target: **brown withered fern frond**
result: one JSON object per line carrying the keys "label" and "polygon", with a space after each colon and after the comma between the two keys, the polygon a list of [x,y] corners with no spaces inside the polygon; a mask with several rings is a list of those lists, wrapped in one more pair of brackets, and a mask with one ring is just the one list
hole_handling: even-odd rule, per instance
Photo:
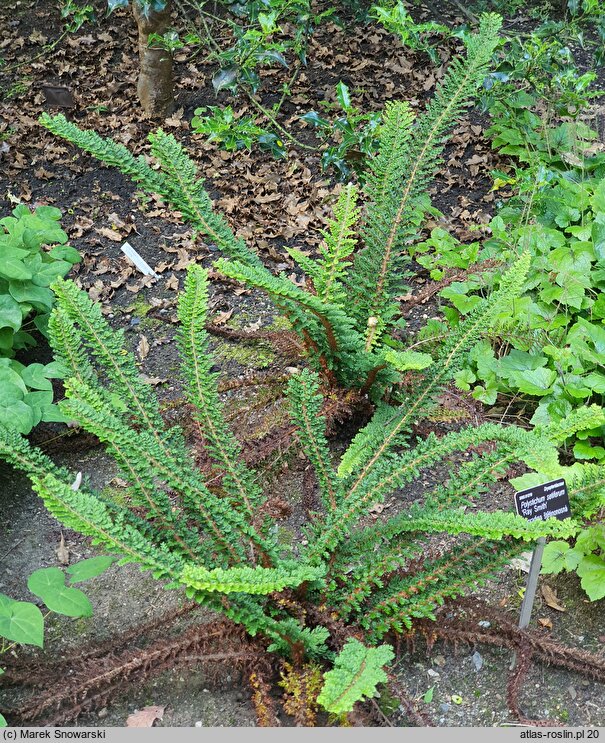
{"label": "brown withered fern frond", "polygon": [[507,700],[510,711],[524,724],[550,726],[560,724],[552,720],[529,720],[524,714],[518,700],[519,693],[522,689],[522,682],[534,661],[566,670],[605,684],[605,656],[563,645],[528,629],[520,629],[515,622],[505,616],[501,609],[490,606],[479,600],[462,598],[446,604],[439,614],[437,622],[418,620],[408,638],[413,644],[414,634],[425,637],[429,651],[437,639],[456,644],[485,645],[509,649],[515,653],[517,661],[507,682]]}
{"label": "brown withered fern frond", "polygon": [[272,697],[273,686],[270,675],[265,672],[264,669],[256,668],[248,675],[248,682],[252,691],[252,700],[256,713],[259,727],[277,727],[282,725],[278,715],[276,700]]}
{"label": "brown withered fern frond", "polygon": [[[224,619],[209,623],[195,625],[185,629],[175,638],[157,639],[143,648],[127,649],[93,658],[88,658],[86,663],[74,662],[72,658],[60,668],[54,663],[50,674],[43,674],[44,686],[37,688],[36,697],[6,712],[10,723],[17,725],[56,726],[75,719],[80,715],[101,708],[133,682],[138,684],[165,671],[185,665],[192,665],[209,673],[211,682],[223,678],[226,667],[245,675],[253,669],[270,671],[269,657],[261,645],[251,639],[236,625]],[[62,671],[60,684],[56,684],[56,672]]]}

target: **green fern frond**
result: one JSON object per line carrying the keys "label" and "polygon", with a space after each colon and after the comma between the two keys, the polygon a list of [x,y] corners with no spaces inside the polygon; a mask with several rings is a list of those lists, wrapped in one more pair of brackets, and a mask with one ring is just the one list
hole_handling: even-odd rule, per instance
{"label": "green fern frond", "polygon": [[336,474],[335,470],[330,461],[330,454],[327,441],[325,437],[325,417],[321,415],[323,399],[319,392],[319,384],[316,376],[307,370],[303,370],[300,374],[292,378],[288,384],[288,398],[290,402],[291,417],[297,426],[303,450],[312,465],[317,478],[320,494],[324,508],[328,511],[333,511],[343,498],[342,484]]}
{"label": "green fern frond", "polygon": [[383,591],[377,593],[368,607],[364,607],[360,613],[361,624],[368,629],[373,640],[378,640],[391,630],[400,631],[411,628],[414,617],[435,619],[434,610],[448,598],[454,598],[468,592],[471,588],[484,582],[522,550],[517,542],[494,542],[472,538],[456,544],[456,549],[443,558],[429,561],[425,569],[406,577],[393,579]]}
{"label": "green fern frond", "polygon": [[[368,368],[372,362],[368,354],[364,354],[362,338],[353,330],[351,319],[336,304],[324,302],[316,296],[304,291],[285,278],[273,276],[265,270],[261,272],[239,262],[220,259],[215,264],[216,269],[227,276],[263,290],[278,304],[288,303],[286,312],[294,330],[307,337],[315,344],[317,351],[326,361],[329,367],[346,374],[349,382],[363,378],[363,373],[359,373],[360,368]],[[291,310],[293,304],[305,311],[301,316]]]}
{"label": "green fern frond", "polygon": [[[165,431],[165,426],[159,411],[159,406],[150,386],[140,378],[134,355],[124,349],[124,330],[113,330],[103,317],[100,305],[92,302],[86,293],[81,291],[73,282],[59,279],[53,283],[52,288],[55,293],[58,308],[78,329],[85,347],[98,361],[111,383],[112,392],[121,398],[136,422],[159,439]],[[60,353],[69,353],[67,347],[61,346]],[[58,316],[57,324],[61,321]],[[62,332],[66,331],[65,324]]]}
{"label": "green fern frond", "polygon": [[[383,135],[386,139],[382,152],[372,164],[373,170],[369,196],[380,200],[372,201],[362,233],[365,249],[358,255],[348,283],[353,299],[353,309],[357,322],[357,329],[361,332],[365,329],[368,318],[375,317],[385,324],[397,310],[392,301],[400,288],[398,281],[405,265],[404,256],[406,243],[416,232],[421,217],[418,199],[425,192],[440,164],[448,133],[475,93],[486,73],[498,40],[501,18],[493,13],[482,16],[479,33],[469,37],[466,60],[454,59],[431,101],[410,132],[408,119],[405,112],[394,109],[383,125]],[[404,117],[402,136],[396,131]],[[390,154],[394,162],[389,163]]]}
{"label": "green fern frond", "polygon": [[251,265],[261,265],[257,256],[247,248],[243,240],[236,238],[224,218],[213,211],[212,203],[203,186],[203,180],[198,177],[196,166],[175,139],[161,130],[149,136],[152,152],[161,164],[162,172],[153,170],[142,156],[135,158],[127,148],[111,139],[104,139],[93,131],[80,129],[61,114],[52,117],[44,113],[39,120],[42,125],[54,134],[74,144],[106,164],[115,167],[138,184],[147,192],[159,195],[196,229],[211,240],[228,255]]}
{"label": "green fern frond", "polygon": [[99,384],[98,375],[90,363],[88,355],[81,341],[81,337],[74,324],[60,307],[55,306],[50,315],[48,325],[48,333],[49,341],[53,349],[55,357],[68,371],[67,375],[93,386]]}
{"label": "green fern frond", "polygon": [[312,567],[303,565],[277,568],[249,567],[235,567],[227,569],[216,568],[209,570],[203,566],[191,565],[185,565],[183,571],[179,577],[179,582],[188,587],[188,597],[194,596],[197,591],[208,592],[219,592],[223,594],[244,593],[251,595],[264,595],[280,591],[288,587],[296,587],[307,581],[315,581],[321,578],[325,572],[324,568]]}
{"label": "green fern frond", "polygon": [[214,212],[212,202],[203,184],[203,179],[198,176],[197,167],[174,137],[159,130],[148,135],[152,153],[160,164],[164,176],[165,190],[163,194],[169,203],[181,213],[185,221],[193,225],[195,229],[214,242],[219,249],[228,256],[246,264],[262,268],[259,258],[248,248],[243,240],[235,236],[223,216]]}
{"label": "green fern frond", "polygon": [[357,434],[349,450],[343,456],[338,471],[341,478],[356,470],[361,470],[357,482],[364,479],[375,463],[385,455],[394,445],[403,443],[413,423],[421,418],[431,406],[435,396],[459,368],[466,354],[489,327],[500,310],[510,299],[520,293],[529,267],[530,254],[526,251],[511,267],[504,276],[499,289],[488,298],[482,301],[452,333],[443,345],[434,364],[425,371],[423,384],[419,386],[418,391],[402,400],[399,408],[393,410],[392,420],[386,420],[386,413],[381,411],[376,420],[372,419],[368,425]]}
{"label": "green fern frond", "polygon": [[212,373],[213,360],[210,355],[208,334],[205,329],[207,315],[208,273],[198,266],[193,266],[188,270],[184,290],[179,298],[177,315],[181,323],[177,338],[186,384],[186,396],[194,408],[194,416],[200,427],[200,433],[206,443],[208,451],[215,459],[224,473],[222,485],[232,498],[232,507],[244,509],[250,518],[265,500],[249,469],[243,463],[240,445],[225,423],[223,409],[216,386],[216,374]]}
{"label": "green fern frond", "polygon": [[323,259],[314,261],[303,255],[299,250],[288,248],[289,253],[311,279],[317,295],[322,301],[335,304],[344,308],[347,297],[342,281],[350,264],[347,260],[355,248],[356,238],[353,228],[359,217],[360,211],[357,207],[358,190],[354,184],[348,184],[341,192],[334,210],[334,219],[328,221],[328,230],[321,230],[324,241],[319,249]]}
{"label": "green fern frond", "polygon": [[337,715],[341,715],[352,710],[355,703],[375,695],[377,685],[387,681],[387,675],[382,668],[394,659],[395,655],[392,648],[388,645],[381,645],[377,647],[366,647],[358,640],[354,638],[349,638],[334,662],[334,667],[324,675],[324,684],[317,700],[327,711]]}
{"label": "green fern frond", "polygon": [[391,526],[394,532],[400,534],[407,531],[431,533],[466,534],[492,540],[501,540],[505,535],[525,541],[534,541],[540,537],[551,537],[568,538],[574,536],[578,530],[578,524],[570,519],[560,520],[554,519],[529,521],[514,513],[500,511],[488,512],[466,512],[461,509],[435,509],[429,505],[424,507],[413,505],[404,513],[392,519]]}
{"label": "green fern frond", "polygon": [[130,178],[148,192],[162,195],[165,188],[162,177],[148,165],[143,155],[135,158],[129,150],[122,144],[110,139],[104,139],[93,130],[81,130],[73,123],[67,120],[63,114],[53,116],[43,113],[39,119],[39,123],[54,134],[79,147],[107,165],[115,167]]}
{"label": "green fern frond", "polygon": [[165,579],[174,579],[182,572],[183,564],[180,558],[172,551],[165,546],[154,546],[146,536],[134,528],[118,514],[113,513],[96,497],[81,490],[73,490],[50,474],[40,478],[35,476],[31,478],[34,491],[39,494],[49,512],[67,527],[92,538],[94,544],[101,544],[111,552],[121,555],[123,563],[132,562],[138,563],[144,570],[152,570],[154,577]]}
{"label": "green fern frond", "polygon": [[511,449],[516,457],[538,470],[552,460],[557,461],[557,450],[553,443],[538,435],[515,427],[502,427],[495,424],[485,424],[475,428],[467,428],[457,432],[447,434],[439,439],[432,434],[417,444],[414,449],[398,455],[385,454],[375,459],[372,468],[367,467],[364,476],[355,476],[346,481],[347,494],[340,507],[332,514],[314,527],[315,538],[311,549],[313,558],[333,551],[356,522],[361,514],[372,504],[382,502],[387,495],[404,486],[417,477],[422,469],[444,459],[456,451],[463,451],[482,442],[493,441]]}

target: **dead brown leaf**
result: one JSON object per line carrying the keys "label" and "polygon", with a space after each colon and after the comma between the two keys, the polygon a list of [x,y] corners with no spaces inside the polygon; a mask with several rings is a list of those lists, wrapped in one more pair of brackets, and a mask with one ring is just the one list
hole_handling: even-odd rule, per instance
{"label": "dead brown leaf", "polygon": [[549,607],[561,612],[565,612],[566,609],[559,601],[555,591],[546,584],[541,585],[541,593],[543,598],[545,602]]}
{"label": "dead brown leaf", "polygon": [[549,630],[553,628],[553,624],[551,620],[548,618],[538,618],[538,623],[543,627]]}
{"label": "dead brown leaf", "polygon": [[213,316],[212,323],[215,325],[224,325],[231,317],[234,311],[233,307],[231,310],[218,313],[214,318]]}
{"label": "dead brown leaf", "polygon": [[69,549],[66,547],[63,533],[61,533],[60,542],[58,546],[55,551],[55,553],[60,564],[65,565],[69,565],[69,555],[70,557]]}
{"label": "dead brown leaf", "polygon": [[102,236],[112,241],[121,242],[123,238],[116,230],[109,228],[103,227],[101,228],[96,228],[95,231]]}
{"label": "dead brown leaf", "polygon": [[162,706],[157,706],[148,706],[128,716],[126,723],[126,727],[153,727],[156,720],[162,720],[165,708]]}
{"label": "dead brown leaf", "polygon": [[147,337],[144,335],[142,335],[139,340],[138,347],[137,345],[137,350],[140,360],[144,360],[149,353],[150,347]]}

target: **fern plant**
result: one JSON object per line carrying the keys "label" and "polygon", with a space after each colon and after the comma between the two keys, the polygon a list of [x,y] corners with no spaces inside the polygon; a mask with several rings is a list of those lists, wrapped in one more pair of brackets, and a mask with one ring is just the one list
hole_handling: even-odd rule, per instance
{"label": "fern plant", "polygon": [[[405,408],[415,415],[439,380],[439,370],[418,379],[418,393],[385,424],[372,430],[362,451],[356,439],[337,469],[326,440],[318,375],[308,369],[293,376],[287,387],[291,414],[299,432],[300,447],[315,469],[321,506],[302,531],[268,516],[270,495],[242,462],[240,444],[225,424],[206,332],[207,273],[197,265],[190,269],[178,306],[180,325],[178,337],[186,396],[215,470],[206,474],[197,469],[180,429],[164,423],[151,388],[138,375],[134,356],[124,348],[123,332],[110,329],[99,308],[71,282],[60,280],[53,285],[58,300],[48,325],[52,346],[68,377],[62,412],[100,439],[117,462],[130,486],[130,501],[125,505],[97,492],[64,469],[58,467],[17,432],[0,427],[0,456],[26,473],[50,512],[66,526],[88,537],[124,562],[134,562],[171,588],[243,625],[249,634],[265,637],[267,649],[298,663],[319,662],[327,673],[318,699],[328,710],[340,715],[386,678],[381,668],[393,654],[381,641],[388,633],[410,627],[415,618],[433,617],[438,605],[473,588],[495,572],[528,542],[542,536],[569,537],[579,528],[574,520],[529,522],[511,513],[468,509],[515,460],[542,472],[558,467],[557,444],[577,430],[604,423],[602,412],[588,408],[576,411],[562,425],[531,431],[488,424],[413,441],[405,438]],[[406,504],[404,491],[427,468],[445,464],[459,451],[473,452],[467,462],[442,473],[445,482],[425,492],[422,499]],[[602,499],[603,478],[574,469],[570,490],[585,499]],[[394,517],[368,525],[363,519],[368,507],[392,495],[401,503]],[[452,534],[450,552],[431,549],[431,534]],[[277,527],[293,531],[292,547],[285,547]],[[523,265],[513,268],[509,284],[522,280]],[[476,318],[463,332],[473,334],[480,321]],[[451,340],[446,352],[453,355],[458,340]],[[389,419],[382,408],[376,415]]]}
{"label": "fern plant", "polygon": [[[62,116],[43,115],[40,120],[45,127],[130,176],[145,190],[158,194],[181,213],[184,219],[225,253],[215,266],[223,274],[266,292],[302,338],[315,369],[331,382],[369,394],[377,401],[399,381],[403,372],[430,364],[432,358],[400,348],[391,336],[406,273],[409,245],[414,239],[427,208],[426,190],[438,167],[450,131],[484,78],[497,41],[501,20],[495,13],[483,15],[478,33],[468,36],[466,59],[454,59],[425,112],[415,118],[406,102],[388,103],[384,110],[379,152],[370,160],[365,186],[363,212],[358,205],[361,196],[354,185],[347,186],[340,195],[333,219],[323,233],[324,240],[318,260],[310,259],[294,248],[288,251],[308,276],[307,289],[302,289],[283,276],[274,276],[229,228],[225,219],[213,211],[210,199],[192,161],[173,137],[160,131],[150,135],[151,152],[160,166],[156,171],[141,157],[137,159],[122,145],[105,139],[90,131],[82,131]],[[437,361],[450,377],[456,369],[458,354],[442,354]]]}

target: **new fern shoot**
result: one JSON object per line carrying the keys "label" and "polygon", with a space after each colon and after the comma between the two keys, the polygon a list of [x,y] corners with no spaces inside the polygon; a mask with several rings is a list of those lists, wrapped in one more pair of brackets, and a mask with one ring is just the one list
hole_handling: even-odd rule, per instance
{"label": "new fern shoot", "polygon": [[[477,316],[443,348],[443,361],[418,378],[416,396],[395,409],[380,407],[369,427],[353,443],[337,467],[326,439],[319,377],[308,369],[290,377],[288,398],[301,449],[315,470],[320,506],[303,527],[269,515],[270,486],[262,489],[259,477],[242,463],[241,446],[226,424],[205,329],[208,285],[207,272],[193,265],[178,304],[178,342],[186,395],[214,469],[199,471],[181,430],[164,422],[151,387],[139,376],[133,354],[124,348],[123,332],[112,330],[95,304],[71,282],[59,280],[54,285],[57,301],[48,326],[57,360],[69,370],[61,412],[100,439],[115,459],[131,489],[127,506],[95,491],[85,481],[74,491],[74,474],[58,466],[15,431],[0,427],[0,456],[26,473],[51,514],[67,527],[89,537],[105,551],[150,572],[169,588],[181,590],[190,598],[244,626],[250,635],[264,638],[267,650],[288,658],[290,663],[318,663],[326,674],[317,700],[337,716],[351,709],[356,701],[374,694],[377,684],[385,681],[384,665],[393,657],[385,635],[411,627],[415,619],[432,617],[443,602],[473,589],[539,536],[566,538],[575,534],[579,525],[573,520],[528,522],[510,512],[486,512],[477,507],[483,495],[512,462],[520,461],[545,474],[558,467],[557,445],[576,430],[603,423],[602,412],[587,408],[571,415],[564,425],[532,431],[489,424],[410,441],[408,424],[428,403],[441,378],[446,360],[480,330],[481,318]],[[602,474],[575,468],[568,478],[572,499],[602,503]],[[427,490],[413,505],[406,501],[406,488],[437,462],[445,482]],[[369,507],[389,497],[399,504],[391,517],[369,525],[364,518]],[[449,534],[449,551],[434,551],[429,536],[435,533]],[[523,262],[511,270],[509,284],[516,287],[525,272]],[[454,466],[452,456],[469,451],[473,453],[462,465]],[[283,528],[292,532],[291,547],[277,536]],[[336,296],[333,283],[325,282],[322,291]]]}

